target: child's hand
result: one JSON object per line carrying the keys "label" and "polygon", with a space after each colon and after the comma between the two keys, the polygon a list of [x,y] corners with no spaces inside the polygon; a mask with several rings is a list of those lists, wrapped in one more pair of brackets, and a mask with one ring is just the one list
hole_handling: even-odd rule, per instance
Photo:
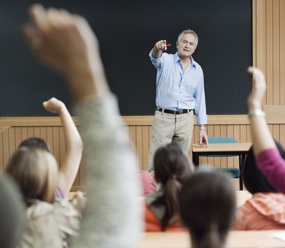
{"label": "child's hand", "polygon": [[45,109],[49,112],[57,114],[60,114],[61,113],[63,108],[65,108],[65,104],[61,101],[56,98],[52,97],[54,98],[51,98],[47,101],[43,102],[43,105]]}
{"label": "child's hand", "polygon": [[84,211],[86,204],[86,198],[81,191],[77,191],[75,195],[73,196],[72,201],[71,201],[74,208],[78,210],[78,211],[82,213]]}

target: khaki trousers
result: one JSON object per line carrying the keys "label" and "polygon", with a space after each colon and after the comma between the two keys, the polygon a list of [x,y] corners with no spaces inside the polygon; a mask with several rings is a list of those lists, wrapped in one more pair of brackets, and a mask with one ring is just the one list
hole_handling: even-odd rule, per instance
{"label": "khaki trousers", "polygon": [[150,142],[150,146],[148,158],[148,171],[153,173],[153,161],[154,155],[156,151],[161,145],[165,145],[171,142],[175,142],[180,145],[183,150],[187,155],[189,152],[192,140],[193,127],[194,125],[193,110],[188,113],[178,115],[170,114],[162,112],[156,110],[155,112],[153,125],[152,126],[152,130]]}

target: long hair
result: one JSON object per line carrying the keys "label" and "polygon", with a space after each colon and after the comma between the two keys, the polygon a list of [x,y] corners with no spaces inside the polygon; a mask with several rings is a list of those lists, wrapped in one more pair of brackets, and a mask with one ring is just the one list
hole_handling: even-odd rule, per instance
{"label": "long hair", "polygon": [[206,170],[201,170],[193,174],[183,185],[180,197],[180,214],[182,222],[188,229],[191,235],[192,247],[207,248],[219,248],[224,247],[225,242],[233,221],[235,217],[236,205],[235,191],[231,180],[228,175],[218,172],[213,169]]}
{"label": "long hair", "polygon": [[33,204],[35,200],[45,201],[50,203],[54,202],[58,179],[58,173],[57,162],[52,154],[42,149],[33,149],[22,147],[17,150],[12,156],[8,163],[6,169],[6,173],[10,175],[14,179],[18,185],[23,195],[24,200],[27,206],[29,206]]}
{"label": "long hair", "polygon": [[156,182],[160,184],[162,192],[162,195],[155,200],[151,205],[158,206],[160,205],[165,206],[165,213],[161,221],[161,230],[164,231],[170,221],[173,217],[178,216],[179,208],[178,195],[181,189],[181,184],[184,178],[188,177],[192,173],[191,166],[190,162],[188,158],[177,143],[171,143],[164,146],[159,147],[154,156],[154,174]]}
{"label": "long hair", "polygon": [[[266,192],[277,192],[277,190],[270,184],[266,178],[258,168],[256,163],[255,156],[253,150],[253,145],[248,152],[246,158],[243,168],[242,175],[243,173],[243,180],[246,188],[251,194]],[[275,140],[275,143],[278,150],[283,159],[285,159],[285,152],[282,146],[279,142]]]}

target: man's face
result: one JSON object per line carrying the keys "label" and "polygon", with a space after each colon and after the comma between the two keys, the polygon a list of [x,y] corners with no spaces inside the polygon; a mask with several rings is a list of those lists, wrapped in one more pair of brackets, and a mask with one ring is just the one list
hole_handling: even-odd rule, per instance
{"label": "man's face", "polygon": [[179,57],[182,58],[190,57],[194,52],[197,46],[197,41],[194,35],[187,33],[189,34],[184,34],[181,39],[182,40],[177,41],[176,44],[177,49]]}

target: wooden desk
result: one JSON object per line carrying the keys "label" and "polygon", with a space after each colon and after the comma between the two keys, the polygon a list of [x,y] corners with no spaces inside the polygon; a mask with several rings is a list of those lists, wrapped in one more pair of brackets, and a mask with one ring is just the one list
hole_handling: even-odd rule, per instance
{"label": "wooden desk", "polygon": [[[271,248],[285,247],[285,241],[270,237],[271,234],[276,233],[285,232],[280,230],[271,230],[269,231],[231,231],[229,234],[226,247],[229,248]],[[177,232],[167,233],[163,232],[155,233],[144,233],[139,248],[189,248],[191,247],[189,234],[186,232]]]}
{"label": "wooden desk", "polygon": [[[239,156],[239,165],[240,173],[242,170],[242,166],[244,162],[246,155],[252,144],[250,143],[217,143],[213,144],[208,144],[208,147],[202,147],[198,145],[192,145],[192,154],[193,162],[195,166],[199,166],[199,157],[201,156],[214,155],[218,155],[222,153],[226,155],[227,154],[229,154],[235,156]],[[240,189],[243,189],[242,180],[242,174],[241,172],[240,181]]]}

